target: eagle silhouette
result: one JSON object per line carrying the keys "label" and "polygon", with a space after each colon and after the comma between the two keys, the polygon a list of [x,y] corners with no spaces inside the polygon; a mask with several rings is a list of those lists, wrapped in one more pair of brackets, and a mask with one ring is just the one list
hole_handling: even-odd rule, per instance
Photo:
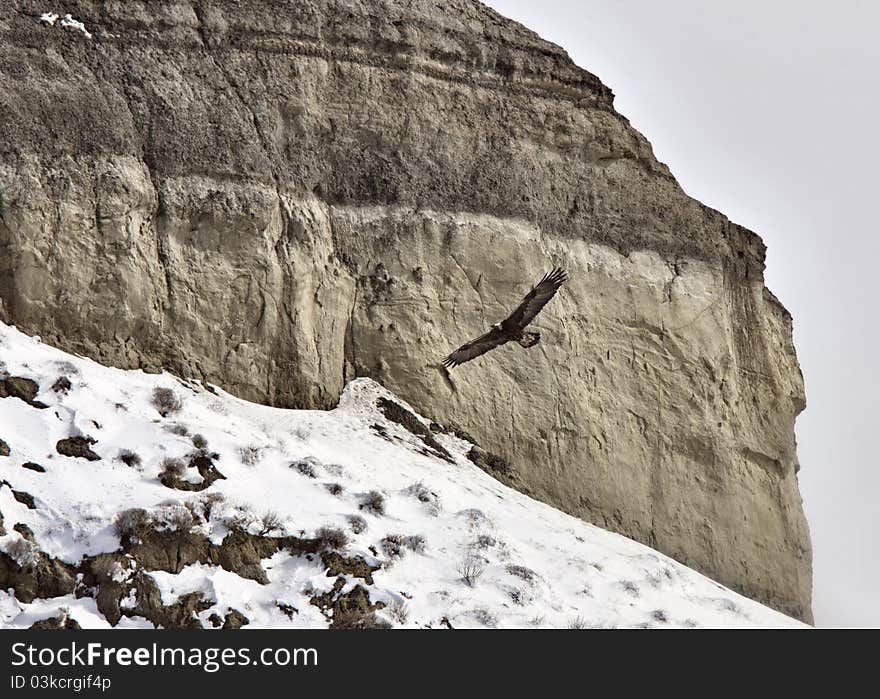
{"label": "eagle silhouette", "polygon": [[487,333],[463,345],[447,356],[442,362],[446,367],[453,368],[484,354],[491,350],[508,342],[515,341],[525,348],[531,348],[540,341],[540,334],[536,332],[525,332],[524,328],[534,319],[567,279],[566,271],[557,267],[545,275],[537,285],[527,294],[519,305],[506,319],[493,325]]}

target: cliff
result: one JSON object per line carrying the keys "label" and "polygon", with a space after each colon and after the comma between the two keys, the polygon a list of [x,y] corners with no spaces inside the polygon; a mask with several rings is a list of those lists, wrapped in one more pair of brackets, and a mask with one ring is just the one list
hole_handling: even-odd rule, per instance
{"label": "cliff", "polygon": [[[503,479],[532,496],[654,547],[734,588],[801,619],[810,619],[810,545],[796,480],[795,417],[804,406],[803,386],[791,338],[791,318],[763,284],[764,247],[759,238],[687,196],[641,136],[613,108],[613,95],[596,77],[574,65],[562,50],[472,0],[259,2],[69,2],[55,12],[70,12],[90,33],[38,20],[47,7],[27,0],[3,0],[0,15],[0,317],[61,347],[124,368],[168,369],[220,385],[237,396],[285,407],[330,408],[349,379],[370,376],[438,422],[463,430],[512,464]],[[572,280],[537,320],[543,341],[531,351],[509,346],[447,374],[439,365],[441,356],[503,316],[553,263],[567,268]]]}

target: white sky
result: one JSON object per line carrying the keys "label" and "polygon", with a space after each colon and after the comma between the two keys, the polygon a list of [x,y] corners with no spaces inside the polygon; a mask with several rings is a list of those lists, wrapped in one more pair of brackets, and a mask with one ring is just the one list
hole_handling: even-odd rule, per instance
{"label": "white sky", "polygon": [[796,344],[806,383],[808,407],[798,420],[800,480],[814,548],[814,612],[818,626],[880,626],[880,545],[880,463],[868,439],[880,426],[877,416],[877,311],[880,240],[876,232],[880,154],[880,3],[870,0],[550,0],[488,0],[487,4],[565,48],[576,63],[599,76],[616,94],[615,106],[650,140],[659,159],[667,164],[688,193],[760,234],[768,246],[767,284],[794,315]]}

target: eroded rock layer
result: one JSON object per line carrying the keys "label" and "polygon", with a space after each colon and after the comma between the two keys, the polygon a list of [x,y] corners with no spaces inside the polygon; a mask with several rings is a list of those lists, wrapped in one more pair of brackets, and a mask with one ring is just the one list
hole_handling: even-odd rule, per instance
{"label": "eroded rock layer", "polygon": [[[39,20],[46,7],[27,0],[11,0],[0,18],[0,317],[63,347],[123,367],[163,368],[214,382],[245,398],[293,407],[330,407],[349,378],[371,376],[440,422],[465,430],[510,463],[517,487],[569,512],[641,540],[761,601],[804,619],[810,619],[810,543],[797,485],[793,423],[805,400],[788,315],[763,284],[764,247],[758,237],[686,195],[640,135],[614,110],[612,92],[555,46],[476,2],[319,0],[296,2],[69,2],[64,6],[90,33]],[[501,318],[553,263],[566,267],[572,279],[536,322],[543,341],[530,351],[510,345],[447,374],[438,364],[444,354]]]}

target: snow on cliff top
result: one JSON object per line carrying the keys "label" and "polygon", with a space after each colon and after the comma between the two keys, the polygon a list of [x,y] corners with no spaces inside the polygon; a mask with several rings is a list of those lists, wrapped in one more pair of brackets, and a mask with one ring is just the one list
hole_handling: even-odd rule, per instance
{"label": "snow on cliff top", "polygon": [[[377,406],[381,399],[411,409],[371,380],[359,379],[346,386],[338,407],[331,411],[282,410],[245,402],[214,388],[164,375],[114,369],[64,353],[0,323],[0,379],[18,377],[35,381],[39,392],[30,402],[12,396],[0,399],[0,435],[10,454],[0,457],[0,549],[10,570],[27,567],[22,557],[34,549],[74,567],[101,553],[118,552],[118,563],[106,574],[120,595],[118,627],[153,626],[136,612],[144,587],[135,585],[132,570],[141,565],[161,595],[160,605],[175,605],[193,592],[203,602],[189,612],[188,621],[210,628],[236,610],[252,627],[326,627],[342,607],[330,602],[361,587],[377,623],[414,628],[523,627],[788,627],[802,624],[729,590],[644,545],[593,526],[504,486],[466,458],[473,445],[449,434],[417,429],[431,424],[410,414],[410,430]],[[136,535],[122,554],[117,514],[142,507],[160,531],[180,530],[218,547],[235,527],[252,537],[320,540],[350,560],[363,561],[373,575],[328,571],[327,558],[282,546],[259,562],[262,570],[242,576],[233,564],[200,559],[171,571],[137,561]],[[46,599],[0,590],[0,627],[25,627],[65,610],[82,627],[102,628],[110,625],[83,573],[77,573],[77,591]],[[205,488],[205,474],[190,466],[199,434],[222,477]],[[181,408],[163,418],[153,403],[155,388],[170,388],[181,400]],[[65,456],[57,451],[58,441],[76,436],[99,459]],[[188,512],[204,513],[209,500],[211,515],[181,518],[182,504],[190,504]]]}

